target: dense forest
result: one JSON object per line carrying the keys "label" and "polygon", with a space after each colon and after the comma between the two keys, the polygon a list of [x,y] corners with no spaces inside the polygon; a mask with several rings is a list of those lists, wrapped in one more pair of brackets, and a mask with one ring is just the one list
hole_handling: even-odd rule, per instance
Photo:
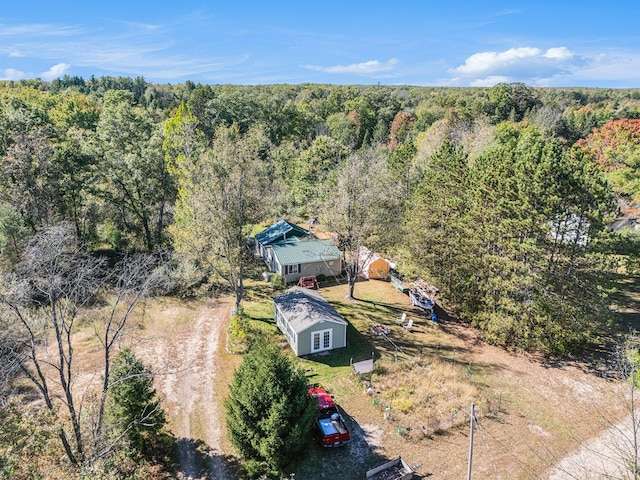
{"label": "dense forest", "polygon": [[[186,84],[157,86],[137,77],[63,78],[52,81],[0,82],[0,305],[0,353],[3,357],[2,382],[27,371],[46,400],[48,394],[35,353],[41,323],[30,321],[38,307],[59,324],[60,370],[63,387],[71,352],[62,348],[75,318],[70,309],[94,304],[97,291],[107,285],[133,306],[139,296],[155,289],[167,295],[191,295],[224,285],[241,305],[248,266],[247,239],[256,227],[284,217],[304,222],[312,216],[336,234],[349,277],[355,273],[359,246],[365,246],[396,259],[399,273],[409,279],[421,278],[440,288],[442,305],[483,332],[485,341],[511,349],[564,355],[589,349],[610,326],[609,308],[616,273],[638,274],[638,230],[612,228],[617,218],[636,218],[640,201],[640,90],[529,87],[523,84],[499,84],[490,88],[442,88],[399,86],[275,85],[247,86]],[[32,419],[47,427],[43,435],[60,435],[71,463],[80,464],[109,450],[108,439],[122,435],[113,416],[124,407],[107,390],[108,375],[144,368],[127,351],[111,373],[108,369],[124,314],[117,303],[101,331],[106,359],[105,384],[93,438],[82,438],[75,422],[72,397],[66,399],[75,431],[69,439],[52,418]],[[150,384],[137,389],[137,399],[154,406]],[[148,432],[126,432],[143,452]],[[10,467],[11,454],[0,450],[0,470]],[[19,417],[13,405],[5,412]]]}

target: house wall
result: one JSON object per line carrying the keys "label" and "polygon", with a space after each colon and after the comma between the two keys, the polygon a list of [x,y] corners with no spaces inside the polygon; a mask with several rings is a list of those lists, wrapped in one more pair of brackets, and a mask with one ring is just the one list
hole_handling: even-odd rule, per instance
{"label": "house wall", "polygon": [[285,337],[296,355],[301,355],[299,352],[299,338],[297,334],[293,330],[281,311],[278,306],[274,304],[274,316],[276,323],[278,327]]}
{"label": "house wall", "polygon": [[307,276],[318,275],[331,276],[336,276],[340,275],[342,270],[341,265],[341,259],[334,259],[336,260],[331,260],[316,262],[299,264],[299,271],[296,273],[285,273],[285,266],[278,264],[276,271],[289,282],[297,282],[300,277]]}

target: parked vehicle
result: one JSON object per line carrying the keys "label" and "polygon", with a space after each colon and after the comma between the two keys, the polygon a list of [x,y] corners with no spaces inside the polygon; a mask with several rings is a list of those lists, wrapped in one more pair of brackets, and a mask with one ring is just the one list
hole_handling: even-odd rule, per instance
{"label": "parked vehicle", "polygon": [[318,406],[318,413],[315,420],[315,427],[319,436],[322,447],[336,447],[341,446],[350,441],[350,432],[332,397],[323,389],[315,385],[309,387],[308,393],[317,400]]}
{"label": "parked vehicle", "polygon": [[319,287],[318,282],[316,276],[304,276],[300,278],[298,282],[298,286],[311,289],[318,289]]}

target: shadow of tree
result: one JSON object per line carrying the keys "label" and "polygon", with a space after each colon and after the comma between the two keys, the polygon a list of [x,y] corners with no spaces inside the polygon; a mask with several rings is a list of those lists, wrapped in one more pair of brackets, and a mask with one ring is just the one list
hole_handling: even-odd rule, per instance
{"label": "shadow of tree", "polygon": [[604,319],[592,343],[586,345],[583,352],[574,355],[560,356],[548,355],[540,358],[540,363],[547,368],[562,368],[566,366],[572,366],[590,374],[603,378],[613,380],[619,379],[620,371],[616,355],[619,348],[630,331],[640,330],[640,276],[617,274],[608,274],[608,286],[615,288],[615,292],[611,295],[612,308],[611,315]]}
{"label": "shadow of tree", "polygon": [[338,407],[350,431],[350,442],[343,446],[334,448],[323,448],[320,444],[319,439],[314,435],[313,442],[309,442],[302,456],[291,467],[296,478],[302,478],[306,480],[318,480],[351,479],[364,478],[366,471],[388,461],[387,457],[383,455],[375,437],[379,432],[364,428],[346,411],[342,407]]}
{"label": "shadow of tree", "polygon": [[173,473],[177,476],[182,473],[183,478],[215,480],[230,479],[240,478],[241,469],[241,465],[237,457],[230,455],[221,455],[214,453],[213,449],[202,440],[182,437],[176,440],[176,459],[174,471]]}
{"label": "shadow of tree", "polygon": [[350,365],[352,361],[354,362],[371,358],[378,359],[380,355],[375,346],[371,344],[365,336],[361,333],[350,323],[347,326],[347,347],[342,348],[316,354],[305,356],[303,358],[332,367],[342,367]]}

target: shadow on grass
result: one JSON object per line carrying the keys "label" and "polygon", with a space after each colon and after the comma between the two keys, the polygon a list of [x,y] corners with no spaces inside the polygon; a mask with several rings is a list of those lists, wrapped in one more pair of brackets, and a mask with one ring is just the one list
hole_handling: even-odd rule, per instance
{"label": "shadow on grass", "polygon": [[323,364],[330,367],[343,367],[351,365],[352,362],[356,362],[373,358],[376,359],[380,357],[379,353],[373,345],[350,323],[347,326],[347,347],[342,348],[305,356],[303,358],[310,361]]}
{"label": "shadow on grass", "polygon": [[599,327],[598,335],[593,342],[585,346],[583,352],[574,355],[560,356],[548,355],[541,360],[541,364],[549,368],[561,368],[569,365],[580,369],[586,373],[592,374],[607,379],[618,380],[621,374],[617,352],[623,345],[627,336],[633,331],[640,331],[640,276],[617,274],[607,275],[607,286],[616,290],[611,296],[612,308],[611,314],[604,319]]}
{"label": "shadow on grass", "polygon": [[[362,303],[372,305],[373,310],[377,311],[378,307],[386,308],[395,313],[399,315],[408,310],[407,308],[401,307],[397,305],[374,300],[366,299],[354,296],[353,300]],[[416,313],[420,313],[413,309],[412,309]]]}

